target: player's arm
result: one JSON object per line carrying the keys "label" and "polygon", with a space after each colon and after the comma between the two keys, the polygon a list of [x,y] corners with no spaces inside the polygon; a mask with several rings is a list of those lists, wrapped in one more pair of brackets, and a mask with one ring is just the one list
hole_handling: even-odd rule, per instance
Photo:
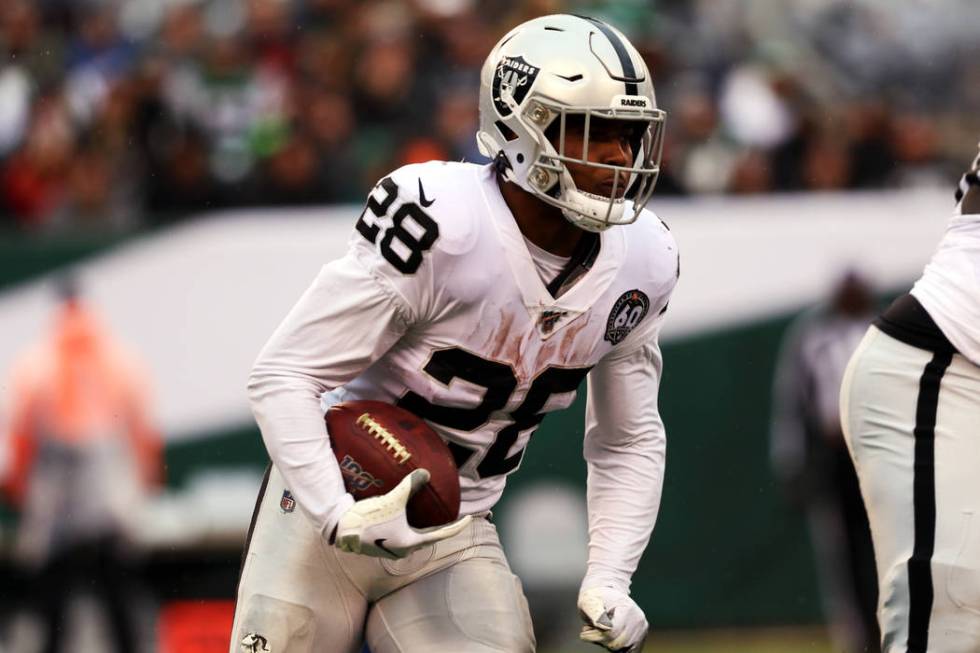
{"label": "player's arm", "polygon": [[642,611],[629,595],[631,578],[647,545],[658,514],[665,468],[666,434],[658,409],[658,396],[662,365],[659,337],[668,303],[679,275],[676,244],[664,250],[675,255],[662,257],[654,273],[660,281],[650,318],[641,322],[629,336],[597,364],[589,374],[584,451],[588,471],[587,490],[589,525],[588,568],[580,590],[578,606],[585,624],[581,638],[615,651],[633,651],[641,649],[649,625]]}
{"label": "player's arm", "polygon": [[629,596],[631,579],[650,537],[658,513],[665,466],[666,441],[665,430],[656,405],[662,360],[655,332],[648,340],[630,352],[605,358],[589,373],[585,445],[584,452],[588,470],[587,492],[589,523],[588,569],[579,594],[579,608],[586,625],[581,638],[615,650],[630,650],[643,644],[648,626],[643,612]]}
{"label": "player's arm", "polygon": [[320,398],[323,393],[343,385],[381,356],[404,332],[410,320],[397,297],[352,255],[325,266],[273,334],[260,353],[249,376],[248,391],[251,406],[269,454],[297,501],[325,537],[329,537],[340,517],[355,502],[346,490],[327,435]]}
{"label": "player's arm", "polygon": [[[323,536],[330,539],[336,532],[339,546],[362,553],[386,556],[386,552],[358,544],[361,533],[384,531],[389,548],[403,554],[428,541],[453,534],[450,530],[421,533],[410,530],[405,519],[398,518],[410,496],[424,483],[418,477],[375,501],[355,503],[344,487],[341,472],[332,451],[323,416],[321,395],[350,381],[388,351],[411,326],[428,319],[433,303],[433,265],[428,255],[439,231],[430,217],[423,214],[412,196],[388,177],[375,188],[358,223],[346,257],[325,266],[263,348],[249,378],[249,398],[268,452],[301,508],[308,514]],[[428,235],[417,239],[405,229],[414,221]]]}

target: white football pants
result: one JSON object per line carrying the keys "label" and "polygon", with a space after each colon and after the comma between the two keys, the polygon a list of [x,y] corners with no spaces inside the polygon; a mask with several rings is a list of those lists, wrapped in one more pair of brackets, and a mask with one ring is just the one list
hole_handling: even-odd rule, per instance
{"label": "white football pants", "polygon": [[424,548],[401,560],[393,561],[343,552],[327,543],[286,493],[280,474],[273,465],[261,494],[243,559],[230,653],[359,653],[365,640],[372,653],[447,651],[456,653],[529,652],[536,648],[532,626],[520,581],[510,570],[493,524],[488,519],[474,518],[470,527],[455,537]]}
{"label": "white football pants", "polygon": [[884,653],[975,653],[980,651],[980,369],[959,354],[937,353],[907,345],[871,327],[850,362],[841,389],[842,426],[860,481],[873,538],[880,594],[878,612]]}

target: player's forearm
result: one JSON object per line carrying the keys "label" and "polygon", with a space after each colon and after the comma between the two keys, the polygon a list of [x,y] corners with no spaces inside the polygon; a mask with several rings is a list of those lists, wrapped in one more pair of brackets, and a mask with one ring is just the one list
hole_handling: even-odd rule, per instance
{"label": "player's forearm", "polygon": [[341,515],[354,500],[344,490],[341,472],[332,451],[320,402],[322,393],[340,387],[372,364],[401,336],[407,326],[400,318],[400,308],[391,291],[349,256],[325,266],[273,334],[259,355],[250,376],[248,390],[251,405],[268,452],[298,503],[325,535],[329,535]]}
{"label": "player's forearm", "polygon": [[626,592],[633,574],[649,540],[658,513],[665,465],[666,447],[665,429],[658,410],[657,399],[662,361],[654,332],[641,346],[604,361],[590,372],[584,455],[588,465],[589,551],[586,585],[613,587]]}
{"label": "player's forearm", "polygon": [[586,449],[588,466],[589,546],[588,566],[585,585],[606,586],[628,591],[630,580],[648,543],[658,514],[662,488],[666,446],[662,424],[657,428],[651,429],[646,435],[627,444],[606,444],[597,439],[588,443]]}
{"label": "player's forearm", "polygon": [[282,475],[292,495],[324,536],[328,537],[342,514],[354,501],[345,490],[341,473],[329,441],[320,405],[319,385],[269,370],[257,365],[250,376],[248,389],[251,406],[270,458]]}

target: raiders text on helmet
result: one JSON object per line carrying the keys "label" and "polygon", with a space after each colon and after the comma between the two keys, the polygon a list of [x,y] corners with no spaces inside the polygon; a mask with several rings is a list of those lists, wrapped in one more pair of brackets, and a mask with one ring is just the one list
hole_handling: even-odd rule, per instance
{"label": "raiders text on helmet", "polygon": [[[560,208],[568,220],[585,230],[602,231],[610,226],[634,221],[649,199],[659,173],[665,113],[657,108],[650,73],[638,52],[620,32],[599,20],[571,15],[551,15],[525,22],[506,34],[488,56],[481,73],[480,124],[477,139],[481,152],[489,157],[502,160],[505,178],[546,202]],[[632,167],[587,161],[590,123],[596,118],[638,123]],[[615,185],[609,198],[577,189],[566,162],[614,170],[617,186],[621,175],[628,180],[625,196]],[[565,152],[565,127],[573,120],[584,120],[584,152]],[[545,135],[550,128],[555,144]],[[627,199],[633,203],[627,212]]]}

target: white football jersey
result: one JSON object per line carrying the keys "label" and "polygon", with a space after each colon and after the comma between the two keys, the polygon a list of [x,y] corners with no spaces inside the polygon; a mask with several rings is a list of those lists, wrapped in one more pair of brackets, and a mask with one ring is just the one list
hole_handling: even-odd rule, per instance
{"label": "white football jersey", "polygon": [[589,467],[590,526],[604,532],[590,543],[598,564],[590,566],[590,573],[627,583],[655,521],[663,475],[664,434],[656,403],[661,364],[657,336],[679,270],[677,247],[667,227],[648,210],[632,225],[611,228],[600,235],[600,246],[591,267],[555,299],[540,277],[525,240],[501,194],[492,167],[471,164],[434,162],[403,167],[381,181],[370,195],[343,259],[328,264],[266,345],[249,381],[252,405],[271,456],[300,504],[321,529],[330,529],[352,500],[345,493],[325,433],[322,408],[315,399],[324,392],[324,404],[349,399],[373,399],[397,404],[426,419],[450,446],[460,471],[462,515],[489,511],[503,492],[506,476],[518,468],[532,435],[546,413],[570,406],[583,379],[590,379],[585,451]]}
{"label": "white football jersey", "polygon": [[943,333],[959,352],[975,364],[980,365],[980,214],[961,214],[958,210],[951,219],[943,238],[921,277],[910,292],[921,304]]}

